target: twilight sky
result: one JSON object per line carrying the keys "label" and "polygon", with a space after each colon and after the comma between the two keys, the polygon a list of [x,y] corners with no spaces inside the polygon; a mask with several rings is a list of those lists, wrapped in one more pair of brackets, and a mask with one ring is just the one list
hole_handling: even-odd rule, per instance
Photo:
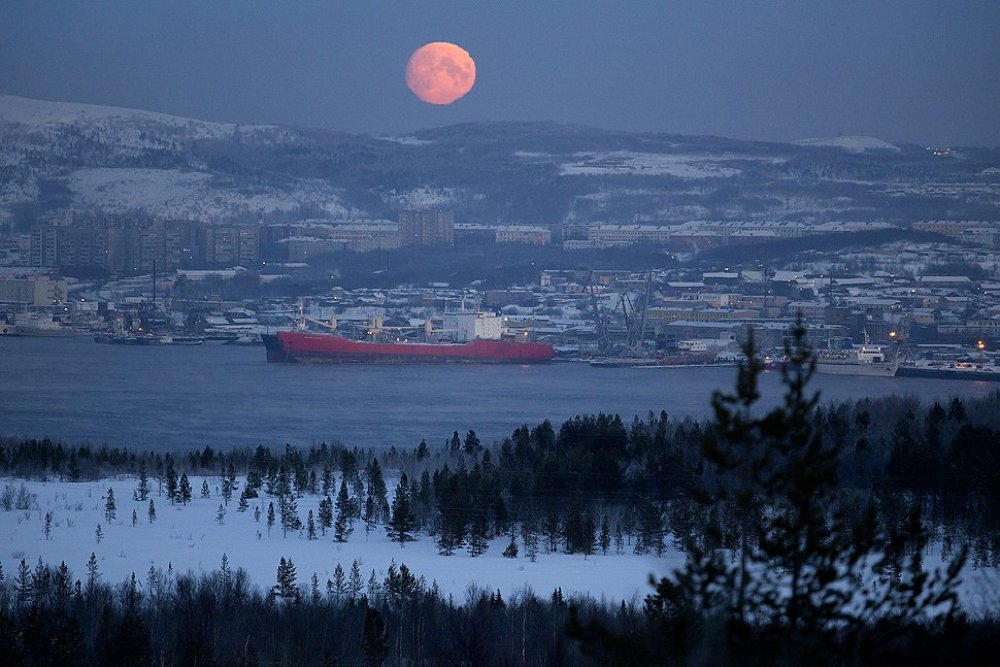
{"label": "twilight sky", "polygon": [[[462,122],[504,120],[554,120],[614,129],[720,135],[748,139],[783,140],[848,133],[927,145],[1000,145],[1000,0],[695,0],[691,1],[571,0],[483,2],[361,1],[299,2],[213,1],[102,2],[5,0],[0,5],[0,93],[56,100],[134,107],[211,120],[299,125],[373,134],[398,133]],[[468,96],[445,108],[421,103],[406,88],[403,69],[412,50],[429,41],[453,41],[468,50],[477,63],[477,84]]]}

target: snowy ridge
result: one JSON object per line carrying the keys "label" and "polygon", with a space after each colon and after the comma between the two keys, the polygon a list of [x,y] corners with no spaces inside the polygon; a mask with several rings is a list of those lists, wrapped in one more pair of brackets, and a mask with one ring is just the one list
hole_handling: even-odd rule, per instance
{"label": "snowy ridge", "polygon": [[193,138],[220,138],[232,136],[237,129],[262,129],[270,126],[239,126],[234,124],[203,121],[156,112],[119,107],[38,100],[8,95],[0,95],[0,123],[22,125],[35,128],[65,125],[119,125],[124,123],[160,126],[160,130],[167,128],[182,130]]}
{"label": "snowy ridge", "polygon": [[863,153],[867,151],[881,151],[900,152],[901,150],[898,146],[875,137],[856,135],[844,135],[835,137],[802,139],[792,143],[802,146],[825,147],[838,147],[853,153]]}

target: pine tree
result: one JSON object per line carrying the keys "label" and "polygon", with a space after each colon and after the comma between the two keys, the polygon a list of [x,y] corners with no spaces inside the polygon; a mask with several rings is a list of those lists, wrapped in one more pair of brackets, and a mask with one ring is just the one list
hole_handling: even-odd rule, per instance
{"label": "pine tree", "polygon": [[480,511],[475,514],[469,536],[469,541],[468,552],[470,556],[475,557],[479,556],[486,552],[488,548],[487,521],[484,512]]}
{"label": "pine tree", "polygon": [[[686,567],[658,582],[655,594],[647,598],[646,612],[671,634],[685,624],[689,630],[726,627],[731,637],[711,637],[716,654],[699,656],[699,660],[722,663],[734,661],[723,652],[755,630],[780,639],[782,663],[841,662],[835,654],[838,647],[869,651],[879,649],[888,635],[920,626],[931,613],[938,623],[951,623],[956,606],[955,584],[965,556],[964,550],[943,573],[932,576],[922,568],[921,553],[927,540],[915,504],[904,536],[879,526],[873,509],[858,520],[839,495],[838,476],[844,440],[827,438],[815,419],[819,395],[806,389],[816,367],[801,318],[792,330],[793,341],[785,346],[788,360],[781,377],[785,390],[783,403],[758,417],[754,409],[759,398],[758,379],[762,369],[750,338],[733,395],[716,392],[712,401],[715,417],[709,436],[702,440],[702,453],[710,467],[697,494],[708,518],[701,539],[688,539]],[[730,515],[737,533],[732,561],[719,554],[724,532],[720,517]],[[893,572],[893,578],[865,584],[872,572]],[[718,619],[723,625],[692,625],[692,613],[703,619]],[[689,645],[702,645],[709,637],[688,636]],[[907,561],[900,545],[915,545]],[[850,662],[870,662],[864,656],[852,655]]]}
{"label": "pine tree", "polygon": [[52,523],[52,513],[48,511],[45,515],[45,520],[43,532],[47,541],[51,539]]}
{"label": "pine tree", "polygon": [[479,439],[474,430],[470,429],[466,435],[463,446],[464,453],[468,455],[476,455],[482,447]]}
{"label": "pine tree", "polygon": [[603,555],[607,555],[607,553],[611,543],[611,535],[607,516],[602,516],[600,530],[599,543]]}
{"label": "pine tree", "polygon": [[287,600],[297,600],[299,594],[295,567],[291,560],[282,557],[277,568],[276,583],[272,590],[275,597]]}
{"label": "pine tree", "polygon": [[321,476],[321,493],[325,496],[329,496],[333,487],[334,477],[332,465],[329,462],[323,465]]}
{"label": "pine tree", "polygon": [[361,645],[365,667],[378,667],[382,665],[388,655],[389,649],[388,639],[385,622],[380,613],[375,608],[370,608],[366,610],[362,628]]}
{"label": "pine tree", "polygon": [[172,458],[167,454],[166,461],[166,473],[165,471],[167,497],[171,504],[172,504],[178,500],[178,479],[173,464]]}
{"label": "pine tree", "polygon": [[255,522],[259,523],[261,515],[261,507],[259,504],[255,506],[253,514]]}
{"label": "pine tree", "polygon": [[404,472],[397,486],[392,505],[392,513],[389,523],[386,528],[386,532],[391,539],[403,545],[407,542],[416,540],[414,533],[416,526],[416,519],[413,513],[409,493],[409,485],[407,477]]}
{"label": "pine tree", "polygon": [[143,502],[147,500],[149,493],[149,483],[144,459],[140,459],[138,467],[138,484],[135,493],[134,499],[138,501]]}
{"label": "pine tree", "polygon": [[203,480],[203,483],[201,489],[201,498],[205,499],[210,498],[211,492],[210,494],[210,489],[207,480]]}
{"label": "pine tree", "polygon": [[516,537],[516,532],[513,528],[511,531],[510,542],[502,553],[503,556],[507,558],[518,558],[518,549]]}
{"label": "pine tree", "polygon": [[182,473],[178,486],[177,497],[183,506],[192,501],[192,490],[186,473]]}
{"label": "pine tree", "polygon": [[366,537],[370,532],[377,525],[378,513],[375,500],[369,492],[366,496],[362,518],[365,526]]}
{"label": "pine tree", "polygon": [[326,530],[332,527],[333,523],[333,502],[329,495],[319,502],[318,516],[319,524],[323,535],[325,535]]}
{"label": "pine tree", "polygon": [[221,502],[217,509],[216,518],[218,525],[223,525],[226,513],[226,509]]}
{"label": "pine tree", "polygon": [[352,562],[351,570],[347,584],[348,601],[353,605],[360,598],[363,585],[360,567],[360,563],[356,558]]}
{"label": "pine tree", "polygon": [[342,477],[335,505],[336,511],[336,519],[334,525],[334,539],[338,542],[346,542],[353,532],[353,523],[355,511],[354,506],[349,497],[345,479]]}
{"label": "pine tree", "polygon": [[133,510],[131,520],[132,518],[132,525],[133,527],[137,526],[138,521],[137,512],[135,508]]}
{"label": "pine tree", "polygon": [[31,573],[30,568],[27,564],[25,559],[22,558],[19,563],[17,576],[15,582],[15,597],[18,607],[23,608],[27,607],[32,601],[33,590],[31,582]]}
{"label": "pine tree", "polygon": [[56,568],[53,584],[54,600],[58,609],[64,609],[68,604],[72,595],[72,576],[65,562],[61,561],[60,567]]}
{"label": "pine tree", "polygon": [[308,540],[313,540],[317,539],[316,529],[316,525],[313,512],[311,509],[308,511],[306,527],[307,537]]}
{"label": "pine tree", "polygon": [[95,536],[97,544],[100,544],[104,536],[103,531],[101,524],[97,524],[95,531]]}
{"label": "pine tree", "polygon": [[156,511],[153,499],[150,497],[148,508],[148,519],[150,524],[154,523],[156,519]]}
{"label": "pine tree", "polygon": [[237,477],[234,463],[230,462],[222,480],[222,494],[226,505],[228,505],[233,493],[238,487]]}
{"label": "pine tree", "polygon": [[390,509],[387,497],[387,488],[385,484],[382,472],[379,464],[377,458],[373,458],[366,470],[367,494],[373,501],[375,510],[373,526],[378,523],[388,521]]}
{"label": "pine tree", "polygon": [[271,529],[272,529],[275,523],[275,511],[273,502],[269,502],[267,514],[267,526],[268,536],[270,536]]}
{"label": "pine tree", "polygon": [[525,554],[531,562],[536,562],[538,553],[538,536],[533,522],[529,520],[525,520],[521,526],[522,540],[525,550]]}
{"label": "pine tree", "polygon": [[289,493],[279,496],[279,507],[280,521],[283,533],[284,538],[289,531],[295,531],[301,529],[301,521],[298,516],[297,501],[293,493]]}
{"label": "pine tree", "polygon": [[96,555],[93,551],[86,565],[87,571],[87,585],[88,593],[93,592],[100,574]]}
{"label": "pine tree", "polygon": [[109,524],[116,518],[116,502],[114,496],[113,489],[109,488],[105,498],[106,502],[104,515],[106,520]]}
{"label": "pine tree", "polygon": [[339,562],[335,567],[332,585],[332,591],[335,604],[340,604],[344,599],[347,590],[346,577],[344,570]]}
{"label": "pine tree", "polygon": [[319,580],[317,574],[314,572],[311,577],[310,594],[312,604],[315,606],[319,604],[321,600],[321,595],[319,585]]}
{"label": "pine tree", "polygon": [[248,498],[245,488],[243,493],[241,493],[237,508],[237,512],[245,512],[249,507]]}

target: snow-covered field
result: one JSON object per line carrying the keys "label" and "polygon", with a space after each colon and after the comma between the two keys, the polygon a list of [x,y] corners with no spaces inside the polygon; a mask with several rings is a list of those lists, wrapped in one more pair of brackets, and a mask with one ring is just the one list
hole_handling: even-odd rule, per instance
{"label": "snow-covered field", "polygon": [[855,135],[843,135],[835,137],[814,138],[799,140],[793,143],[804,146],[831,147],[838,147],[853,153],[861,153],[871,150],[897,152],[902,151],[899,147],[881,139],[874,137]]}
{"label": "snow-covered field", "polygon": [[[528,588],[544,597],[560,586],[565,594],[579,593],[612,600],[639,600],[652,590],[647,584],[650,574],[662,575],[683,562],[680,554],[669,552],[663,557],[633,555],[627,546],[625,554],[591,556],[539,553],[535,563],[526,558],[521,544],[518,559],[501,556],[510,538],[494,540],[486,553],[475,558],[460,550],[450,557],[440,556],[431,539],[425,535],[403,547],[388,539],[381,525],[367,535],[359,521],[350,540],[338,545],[330,532],[313,540],[297,532],[283,537],[279,522],[268,532],[266,520],[268,498],[253,499],[247,512],[237,512],[237,492],[226,508],[222,525],[217,519],[221,498],[219,477],[190,477],[193,499],[187,506],[171,505],[151,481],[156,520],[150,524],[147,503],[132,500],[136,484],[132,478],[77,483],[0,480],[0,486],[24,484],[28,491],[38,495],[35,509],[0,511],[0,557],[6,577],[14,575],[21,558],[33,566],[39,558],[54,566],[65,560],[76,579],[85,579],[85,565],[93,551],[98,560],[103,582],[118,584],[134,572],[141,582],[151,565],[166,570],[169,563],[175,572],[209,572],[218,568],[225,553],[232,568],[243,567],[261,589],[274,585],[279,558],[291,558],[301,584],[307,586],[315,572],[323,589],[338,563],[349,573],[353,560],[358,559],[366,581],[374,568],[381,581],[390,563],[405,564],[416,575],[437,583],[443,593],[461,601],[471,584],[487,590],[500,589],[505,597]],[[317,515],[319,496],[306,496],[298,500],[298,513],[304,522],[310,508]],[[117,505],[117,517],[109,523],[105,520],[105,496],[112,487]],[[212,497],[199,497],[203,481],[208,480]],[[52,514],[50,537],[45,536],[45,514]],[[254,517],[254,506],[262,505],[259,523]],[[104,534],[99,544],[95,534],[99,523]],[[138,520],[132,525],[133,509]]]}
{"label": "snow-covered field", "polygon": [[725,178],[738,175],[740,170],[720,165],[718,157],[683,155],[635,153],[626,151],[592,154],[580,154],[578,161],[561,165],[560,173],[567,176],[620,174],[627,175],[670,176],[689,179],[714,178]]}

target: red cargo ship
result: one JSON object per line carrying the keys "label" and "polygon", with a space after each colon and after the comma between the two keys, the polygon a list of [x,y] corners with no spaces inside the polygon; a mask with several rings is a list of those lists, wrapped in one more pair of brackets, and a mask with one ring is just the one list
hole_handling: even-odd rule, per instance
{"label": "red cargo ship", "polygon": [[466,343],[382,342],[350,339],[334,334],[295,332],[283,332],[262,336],[269,362],[373,363],[506,363],[519,364],[548,362],[555,356],[552,344],[533,342],[520,342],[509,338],[493,339],[476,339]]}

